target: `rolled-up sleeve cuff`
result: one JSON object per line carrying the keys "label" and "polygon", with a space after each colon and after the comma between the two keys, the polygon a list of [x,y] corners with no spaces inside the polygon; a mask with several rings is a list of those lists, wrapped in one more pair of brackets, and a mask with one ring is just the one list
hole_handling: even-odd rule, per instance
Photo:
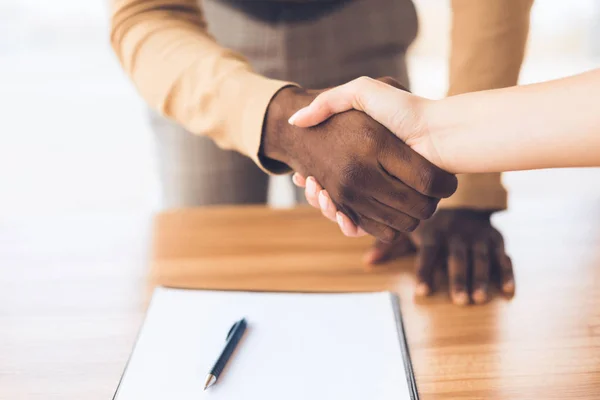
{"label": "rolled-up sleeve cuff", "polygon": [[458,189],[450,198],[442,199],[438,207],[447,209],[466,208],[480,210],[500,211],[507,208],[507,192],[501,182],[501,174],[491,173],[489,174],[478,174],[458,175]]}
{"label": "rolled-up sleeve cuff", "polygon": [[240,131],[234,135],[239,134],[238,146],[238,150],[249,157],[264,171],[271,174],[281,174],[290,172],[289,166],[276,162],[271,162],[259,156],[264,121],[267,109],[271,100],[276,93],[283,88],[289,86],[298,86],[294,83],[268,79],[257,74],[249,73],[244,77],[243,86],[240,95],[246,99],[240,112],[242,116]]}

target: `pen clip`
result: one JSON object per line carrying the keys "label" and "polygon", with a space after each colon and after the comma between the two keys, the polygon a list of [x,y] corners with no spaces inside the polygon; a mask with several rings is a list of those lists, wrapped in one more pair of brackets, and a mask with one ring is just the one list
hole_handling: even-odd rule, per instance
{"label": "pen clip", "polygon": [[240,322],[241,321],[236,321],[231,327],[226,337],[226,339],[227,341],[230,337],[232,333]]}

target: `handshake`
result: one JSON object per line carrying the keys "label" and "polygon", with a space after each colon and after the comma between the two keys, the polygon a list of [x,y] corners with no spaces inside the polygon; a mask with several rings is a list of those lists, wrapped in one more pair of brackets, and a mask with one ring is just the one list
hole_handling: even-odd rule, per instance
{"label": "handshake", "polygon": [[[288,166],[295,171],[294,184],[305,187],[307,199],[311,205],[321,209],[326,217],[337,222],[346,236],[358,236],[367,233],[384,242],[393,242],[401,232],[410,232],[416,229],[421,220],[430,218],[435,212],[440,199],[451,196],[457,188],[457,178],[428,160],[411,147],[411,139],[416,140],[415,144],[429,146],[418,141],[424,127],[414,104],[385,104],[385,97],[362,98],[352,95],[355,91],[352,85],[389,85],[404,89],[392,78],[377,79],[361,78],[328,92],[306,90],[294,87],[283,88],[272,100],[266,114],[261,150],[263,160],[273,171]],[[378,122],[365,113],[365,106],[386,114]],[[409,102],[417,96],[407,96],[405,101]],[[394,133],[402,130],[402,140]],[[391,107],[397,111],[385,113]]]}

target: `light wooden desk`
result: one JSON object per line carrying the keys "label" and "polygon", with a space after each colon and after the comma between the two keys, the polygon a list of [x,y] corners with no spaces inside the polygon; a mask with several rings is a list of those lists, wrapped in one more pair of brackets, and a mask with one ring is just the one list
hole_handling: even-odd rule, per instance
{"label": "light wooden desk", "polygon": [[459,308],[448,304],[445,292],[416,304],[413,299],[412,259],[367,272],[359,260],[370,241],[345,239],[335,227],[311,209],[276,211],[260,208],[186,210],[161,214],[154,221],[146,217],[59,218],[0,224],[0,399],[110,399],[130,351],[143,314],[148,288],[157,283],[176,286],[228,289],[326,291],[367,290],[394,290],[399,292],[421,399],[599,399],[600,391],[600,203],[580,201],[575,207],[549,202],[541,210],[538,204],[519,203],[497,221],[505,234],[516,267],[517,295],[512,301],[497,299],[483,307]]}
{"label": "light wooden desk", "polygon": [[535,225],[520,224],[504,231],[519,241],[510,247],[517,270],[517,296],[511,301],[498,299],[483,307],[459,308],[448,303],[445,292],[417,304],[413,299],[412,259],[396,262],[382,268],[367,271],[360,262],[362,252],[368,248],[370,241],[343,238],[336,227],[311,209],[280,211],[251,208],[176,211],[158,216],[156,223],[152,279],[165,285],[185,287],[256,290],[323,291],[356,291],[391,290],[399,293],[413,362],[422,399],[532,399],[569,398],[600,399],[600,236],[598,230],[590,232],[583,216],[600,221],[600,206],[596,211],[580,209],[581,216],[559,226],[566,231],[559,234]]}

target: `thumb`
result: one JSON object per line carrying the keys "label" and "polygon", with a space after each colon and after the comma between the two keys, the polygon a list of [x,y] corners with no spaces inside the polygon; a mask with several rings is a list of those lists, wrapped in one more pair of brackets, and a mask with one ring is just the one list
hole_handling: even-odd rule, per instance
{"label": "thumb", "polygon": [[320,94],[307,106],[299,110],[291,116],[288,122],[292,125],[304,128],[316,125],[326,120],[335,114],[343,112],[354,108],[354,98],[353,87],[350,83],[328,90]]}
{"label": "thumb", "polygon": [[411,132],[403,132],[402,125],[412,114],[410,99],[418,97],[407,92],[371,78],[362,77],[322,93],[315,98],[310,105],[296,112],[289,120],[290,124],[300,127],[308,127],[316,125],[324,121],[333,115],[352,109],[362,111],[383,125],[401,139],[405,140]]}

